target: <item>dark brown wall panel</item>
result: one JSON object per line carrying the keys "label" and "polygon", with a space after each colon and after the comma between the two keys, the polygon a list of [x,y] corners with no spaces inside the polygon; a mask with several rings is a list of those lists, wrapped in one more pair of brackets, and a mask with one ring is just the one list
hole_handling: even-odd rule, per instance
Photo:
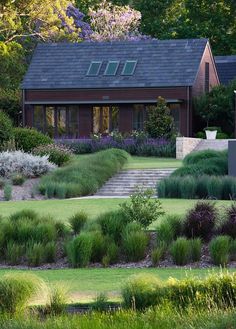
{"label": "dark brown wall panel", "polygon": [[123,133],[131,132],[132,131],[133,113],[132,105],[122,105],[121,107],[120,105],[119,121],[120,127],[120,131]]}
{"label": "dark brown wall panel", "polygon": [[84,106],[80,106],[79,109],[79,135],[81,138],[84,137],[88,137],[92,131],[92,110],[91,106],[86,106],[86,105]]}
{"label": "dark brown wall panel", "polygon": [[53,101],[57,102],[61,101],[65,102],[82,101],[89,101],[93,102],[100,101],[118,101],[141,100],[154,100],[161,96],[167,99],[185,99],[186,95],[186,87],[178,87],[174,88],[162,88],[156,89],[157,88],[149,89],[142,88],[138,89],[131,89],[103,90],[25,90],[25,101],[28,102],[48,102],[54,102]]}

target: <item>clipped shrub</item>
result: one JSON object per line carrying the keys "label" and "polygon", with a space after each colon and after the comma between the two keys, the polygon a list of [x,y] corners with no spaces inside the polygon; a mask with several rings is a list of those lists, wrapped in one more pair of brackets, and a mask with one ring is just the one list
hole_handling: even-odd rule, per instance
{"label": "clipped shrub", "polygon": [[148,238],[146,233],[142,231],[132,231],[128,232],[124,232],[122,239],[122,247],[124,251],[127,260],[130,261],[138,261],[144,259],[147,246],[148,242]]}
{"label": "clipped shrub", "polygon": [[181,265],[179,266],[185,265],[189,262],[190,254],[190,246],[189,241],[185,238],[181,237],[172,243],[172,244],[170,248],[170,252],[173,260],[176,265]]}
{"label": "clipped shrub", "polygon": [[153,306],[158,304],[161,299],[157,291],[161,290],[162,285],[156,276],[149,274],[150,275],[139,274],[141,275],[136,275],[127,280],[125,284],[122,289],[122,296],[124,305],[126,308],[130,308],[138,310],[143,310],[148,307]]}
{"label": "clipped shrub", "polygon": [[32,297],[37,294],[41,285],[40,280],[36,276],[24,273],[25,274],[21,274],[17,273],[18,274],[7,274],[0,278],[0,312],[5,313],[14,314],[22,312]]}
{"label": "clipped shrub", "polygon": [[86,267],[89,263],[91,259],[93,243],[93,238],[91,234],[91,233],[82,232],[81,234],[68,243],[67,248],[67,254],[69,262],[74,268],[81,267]]}
{"label": "clipped shrub", "polygon": [[8,183],[4,186],[4,198],[6,201],[10,201],[12,198],[12,185]]}
{"label": "clipped shrub", "polygon": [[64,145],[56,144],[50,144],[48,145],[41,145],[37,147],[32,150],[32,153],[36,155],[43,156],[47,155],[50,162],[56,164],[57,166],[61,166],[68,162],[71,158],[72,157],[72,153],[71,150]]}
{"label": "clipped shrub", "polygon": [[120,205],[122,211],[125,215],[129,222],[133,222],[134,221],[140,224],[144,228],[146,228],[155,221],[162,215],[164,214],[160,200],[153,198],[154,193],[152,189],[148,189],[144,190],[143,188],[137,188],[135,192],[130,196],[129,202],[125,202]]}
{"label": "clipped shrub", "polygon": [[222,197],[222,180],[220,178],[216,177],[211,177],[211,179],[209,179],[207,186],[208,195],[210,198],[217,199],[221,199]]}
{"label": "clipped shrub", "polygon": [[227,236],[225,236],[221,235],[223,236],[218,236],[211,240],[209,247],[211,257],[214,264],[217,265],[226,266],[228,262],[230,253],[230,238]]}
{"label": "clipped shrub", "polygon": [[192,238],[198,237],[204,240],[208,240],[211,236],[213,232],[217,218],[217,211],[214,203],[205,201],[198,201],[192,209],[188,211],[184,225],[184,232],[187,237]]}
{"label": "clipped shrub", "polygon": [[22,150],[26,152],[30,152],[35,148],[41,145],[45,145],[52,144],[53,140],[48,136],[32,128],[14,128],[13,131],[14,136],[16,144],[18,148],[18,149]]}
{"label": "clipped shrub", "polygon": [[36,267],[42,265],[44,261],[44,245],[41,243],[30,243],[27,248],[26,253],[29,267],[30,266]]}
{"label": "clipped shrub", "polygon": [[202,243],[200,238],[197,238],[189,240],[190,254],[191,261],[196,262],[200,261],[201,255]]}
{"label": "clipped shrub", "polygon": [[74,233],[74,234],[78,234],[82,229],[87,222],[88,220],[88,215],[83,211],[79,211],[71,217],[69,218],[69,222],[72,229]]}
{"label": "clipped shrub", "polygon": [[25,178],[22,174],[18,173],[15,174],[14,173],[11,177],[11,180],[13,185],[19,185],[19,186],[23,185],[26,179]]}
{"label": "clipped shrub", "polygon": [[229,208],[226,209],[225,220],[222,224],[220,228],[220,233],[223,235],[227,235],[233,238],[234,239],[236,239],[236,204],[232,204]]}
{"label": "clipped shrub", "polygon": [[10,177],[14,173],[21,174],[26,177],[37,177],[42,175],[56,168],[55,164],[51,164],[48,160],[47,156],[41,157],[19,151],[13,152],[4,152],[0,153],[0,175],[4,177]]}
{"label": "clipped shrub", "polygon": [[0,111],[0,144],[2,144],[4,142],[8,141],[13,138],[13,127],[11,119],[7,116],[8,115],[1,110]]}
{"label": "clipped shrub", "polygon": [[205,150],[191,153],[186,156],[183,161],[184,165],[190,165],[195,164],[203,160],[209,161],[207,160],[214,158],[218,158],[227,157],[227,152],[225,151],[218,151],[212,150],[208,149],[210,150]]}
{"label": "clipped shrub", "polygon": [[189,176],[185,176],[180,182],[179,186],[181,198],[186,199],[194,199],[196,195],[196,181],[194,178],[194,177]]}

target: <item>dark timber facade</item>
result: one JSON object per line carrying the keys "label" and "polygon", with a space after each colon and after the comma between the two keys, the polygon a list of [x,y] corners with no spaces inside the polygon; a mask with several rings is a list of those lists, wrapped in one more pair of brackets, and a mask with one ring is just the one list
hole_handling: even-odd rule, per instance
{"label": "dark timber facade", "polygon": [[55,44],[42,44],[37,47],[30,66],[22,85],[22,89],[24,109],[24,125],[37,128],[55,138],[78,138],[87,137],[92,133],[100,133],[105,135],[115,130],[125,133],[143,129],[147,108],[155,105],[159,96],[164,97],[170,108],[175,121],[176,127],[183,136],[191,136],[193,131],[192,112],[193,97],[208,91],[213,86],[219,84],[216,68],[208,41],[204,39],[197,40],[166,40],[162,41],[154,40],[127,42],[70,44],[63,43]]}

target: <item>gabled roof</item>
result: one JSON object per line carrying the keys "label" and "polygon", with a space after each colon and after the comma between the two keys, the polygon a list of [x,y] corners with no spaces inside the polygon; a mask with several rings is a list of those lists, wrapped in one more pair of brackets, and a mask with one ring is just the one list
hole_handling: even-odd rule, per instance
{"label": "gabled roof", "polygon": [[[36,48],[30,66],[22,84],[22,89],[63,89],[86,88],[119,88],[138,87],[161,87],[192,86],[196,77],[203,54],[208,41],[205,39],[185,39],[183,40],[153,40],[131,41],[106,42],[60,43],[53,43],[39,44]],[[125,76],[121,74],[126,60],[137,60],[137,64],[133,76]],[[106,76],[104,73],[108,61],[120,61],[118,70],[115,76]],[[90,76],[86,75],[89,67],[92,61],[102,61],[102,66],[98,76]]]}
{"label": "gabled roof", "polygon": [[236,55],[234,56],[215,56],[215,60],[218,73],[220,81],[220,83],[226,85],[230,83],[233,79],[236,79]]}

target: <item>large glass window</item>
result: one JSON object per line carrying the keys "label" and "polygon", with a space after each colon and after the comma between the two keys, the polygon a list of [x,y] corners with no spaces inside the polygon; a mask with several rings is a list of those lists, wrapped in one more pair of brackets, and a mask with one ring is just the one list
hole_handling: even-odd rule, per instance
{"label": "large glass window", "polygon": [[44,107],[42,106],[35,106],[34,108],[33,125],[36,129],[42,132],[44,131]]}
{"label": "large glass window", "polygon": [[62,137],[66,137],[66,107],[57,107],[57,112],[56,110],[57,118],[57,137],[62,138]]}
{"label": "large glass window", "polygon": [[140,104],[138,105],[134,105],[133,112],[133,130],[143,130],[144,128],[144,109],[145,109],[144,105]]}
{"label": "large glass window", "polygon": [[110,112],[111,110],[111,131],[119,130],[119,107],[115,106],[112,106]]}
{"label": "large glass window", "polygon": [[169,108],[170,108],[171,114],[174,119],[174,121],[175,127],[177,131],[180,131],[180,104],[168,104]]}
{"label": "large glass window", "polygon": [[100,132],[100,107],[93,107],[93,133],[96,134]]}
{"label": "large glass window", "polygon": [[70,106],[68,110],[68,137],[71,138],[78,138],[79,136],[78,116],[78,106]]}
{"label": "large glass window", "polygon": [[46,129],[45,129],[47,134],[51,137],[54,137],[55,131],[55,107],[51,106],[47,106],[46,109],[46,126],[45,124]]}

